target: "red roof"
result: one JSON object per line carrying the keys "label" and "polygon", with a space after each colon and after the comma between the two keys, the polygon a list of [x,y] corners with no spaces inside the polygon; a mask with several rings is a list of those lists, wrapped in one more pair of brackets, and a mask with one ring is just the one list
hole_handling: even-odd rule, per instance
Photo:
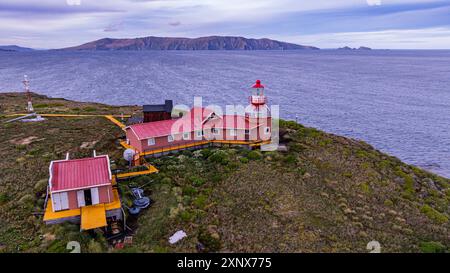
{"label": "red roof", "polygon": [[170,135],[173,124],[180,119],[173,119],[169,120],[165,120],[152,122],[135,124],[128,127],[127,128],[131,129],[138,138],[139,139],[145,139],[150,138]]}
{"label": "red roof", "polygon": [[165,136],[186,132],[191,132],[197,130],[201,130],[201,122],[210,115],[213,111],[209,109],[205,108],[196,107],[191,109],[189,113],[178,119],[165,120],[153,122],[135,124],[128,127],[127,128],[132,130],[139,140],[151,138]]}
{"label": "red roof", "polygon": [[50,176],[51,192],[60,191],[64,191],[80,189],[109,184],[111,183],[111,175],[109,161],[109,157],[106,155],[90,158],[53,161],[50,166]]}
{"label": "red roof", "polygon": [[256,80],[256,83],[251,87],[254,88],[264,88],[264,85],[262,85],[260,80]]}

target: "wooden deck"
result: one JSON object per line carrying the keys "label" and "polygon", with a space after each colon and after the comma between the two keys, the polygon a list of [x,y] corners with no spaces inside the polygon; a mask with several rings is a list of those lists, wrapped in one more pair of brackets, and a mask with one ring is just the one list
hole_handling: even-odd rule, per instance
{"label": "wooden deck", "polygon": [[106,209],[104,204],[100,204],[96,205],[83,207],[81,209],[81,222],[80,226],[81,230],[88,230],[107,226],[106,215]]}
{"label": "wooden deck", "polygon": [[[76,219],[81,217],[82,230],[90,229],[88,228],[103,223],[103,219],[106,223],[106,213],[113,210],[119,209],[121,208],[121,204],[119,196],[117,189],[113,189],[113,194],[114,198],[112,203],[102,204],[88,207],[95,207],[99,206],[103,211],[105,216],[97,219],[99,217],[88,217],[94,215],[99,215],[97,207],[95,211],[81,208],[76,209],[53,212],[52,206],[52,202],[50,196],[48,199],[46,209],[44,215],[44,222],[62,222],[66,220]],[[84,229],[83,226],[83,213],[89,214],[87,218],[85,216]],[[83,208],[88,208],[87,206]]]}

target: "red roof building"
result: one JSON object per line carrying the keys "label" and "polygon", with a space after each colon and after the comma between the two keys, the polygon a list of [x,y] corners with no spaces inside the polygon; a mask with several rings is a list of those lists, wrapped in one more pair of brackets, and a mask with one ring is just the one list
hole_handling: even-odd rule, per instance
{"label": "red roof building", "polygon": [[126,127],[127,142],[139,152],[148,154],[156,151],[171,150],[201,143],[212,140],[240,144],[271,140],[271,117],[267,105],[265,105],[264,87],[259,80],[252,87],[252,95],[250,98],[250,105],[246,108],[245,113],[230,115],[222,115],[213,110],[214,109],[194,107],[182,117],[176,119],[136,124]]}
{"label": "red roof building", "polygon": [[52,161],[49,168],[50,173],[49,184],[49,191],[51,195],[52,207],[54,212],[59,211],[76,209],[81,207],[106,203],[110,203],[113,201],[112,180],[109,157],[106,154],[101,156],[95,156],[91,158]]}

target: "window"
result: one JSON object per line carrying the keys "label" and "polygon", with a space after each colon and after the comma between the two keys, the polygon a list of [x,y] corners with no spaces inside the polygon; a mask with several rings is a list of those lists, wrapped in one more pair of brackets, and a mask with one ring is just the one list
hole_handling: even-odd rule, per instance
{"label": "window", "polygon": [[220,134],[219,129],[215,128],[212,128],[212,131],[213,135],[219,135]]}
{"label": "window", "polygon": [[265,134],[269,134],[270,132],[270,127],[265,127]]}
{"label": "window", "polygon": [[190,132],[185,132],[187,133],[183,133],[183,140],[189,140],[190,138]]}
{"label": "window", "polygon": [[200,138],[203,136],[203,132],[201,131],[196,131],[196,135],[199,139]]}
{"label": "window", "polygon": [[236,130],[234,129],[230,129],[230,136],[236,136]]}
{"label": "window", "polygon": [[174,139],[173,135],[169,135],[168,138],[168,142],[173,142],[174,140]]}
{"label": "window", "polygon": [[155,144],[155,139],[153,138],[149,138],[148,141],[148,146],[156,145]]}

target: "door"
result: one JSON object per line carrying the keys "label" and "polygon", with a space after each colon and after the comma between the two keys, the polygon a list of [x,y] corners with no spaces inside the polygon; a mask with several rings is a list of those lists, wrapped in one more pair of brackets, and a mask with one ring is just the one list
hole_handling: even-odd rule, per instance
{"label": "door", "polygon": [[57,193],[53,193],[51,197],[52,197],[53,207],[53,211],[60,211],[61,209],[61,204],[60,195]]}
{"label": "door", "polygon": [[65,210],[69,208],[69,205],[68,196],[67,192],[63,192],[61,193],[53,193],[52,196],[53,207],[53,211],[56,211]]}
{"label": "door", "polygon": [[86,205],[85,200],[84,190],[79,190],[81,191],[77,191],[77,195],[78,207],[82,207]]}
{"label": "door", "polygon": [[88,206],[92,205],[92,201],[91,190],[89,189],[85,190],[83,190],[84,199],[85,203],[85,206]]}
{"label": "door", "polygon": [[61,194],[60,192],[61,208],[63,210],[69,209],[69,205],[68,194],[67,192],[62,192]]}
{"label": "door", "polygon": [[92,202],[93,205],[99,204],[99,193],[98,188],[91,188],[91,192]]}

